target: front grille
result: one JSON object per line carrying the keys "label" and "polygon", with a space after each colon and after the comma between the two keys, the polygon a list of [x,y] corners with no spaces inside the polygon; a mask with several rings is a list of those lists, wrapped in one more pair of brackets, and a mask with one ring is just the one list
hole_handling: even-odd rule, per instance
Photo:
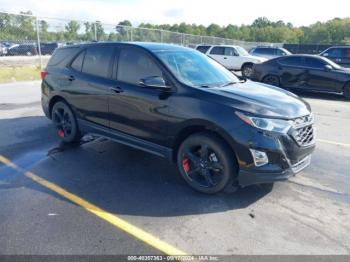
{"label": "front grille", "polygon": [[307,146],[313,143],[314,143],[315,138],[315,134],[313,126],[312,127],[313,121],[313,117],[312,115],[308,115],[306,116],[300,117],[294,120],[293,123],[294,129],[292,133],[292,136],[299,146]]}
{"label": "front grille", "polygon": [[295,130],[295,131],[293,134],[293,136],[295,140],[298,144],[300,146],[306,146],[312,144],[314,141],[314,132],[313,127],[311,124],[310,126],[306,126]]}

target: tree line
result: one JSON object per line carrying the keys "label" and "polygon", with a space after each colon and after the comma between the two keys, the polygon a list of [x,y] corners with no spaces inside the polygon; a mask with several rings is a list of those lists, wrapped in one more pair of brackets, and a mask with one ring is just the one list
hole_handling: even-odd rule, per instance
{"label": "tree line", "polygon": [[[93,40],[104,41],[112,40],[155,41],[172,42],[174,43],[183,41],[180,34],[172,34],[155,30],[146,31],[141,28],[157,29],[200,36],[212,36],[236,40],[255,42],[287,43],[306,44],[350,44],[350,17],[342,19],[335,18],[326,22],[318,22],[309,26],[296,27],[289,23],[282,21],[274,22],[265,17],[259,17],[252,24],[239,26],[230,24],[226,26],[221,26],[217,24],[213,23],[208,26],[182,23],[178,24],[161,24],[157,25],[148,23],[141,23],[138,27],[132,28],[131,22],[127,20],[118,23],[107,31],[105,25],[98,21],[94,22],[79,22],[74,20],[67,22],[51,21],[40,19],[38,25],[41,41],[89,41]],[[35,18],[31,16],[23,16],[33,14],[30,11],[21,13],[25,15],[16,15],[0,13],[0,41],[12,41],[35,40],[37,36]]]}

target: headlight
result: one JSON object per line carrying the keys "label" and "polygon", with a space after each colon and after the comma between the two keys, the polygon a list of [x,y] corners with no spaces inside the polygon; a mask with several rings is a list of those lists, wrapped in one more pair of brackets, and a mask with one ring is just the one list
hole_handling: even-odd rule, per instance
{"label": "headlight", "polygon": [[289,129],[290,129],[292,125],[292,121],[285,120],[279,119],[263,118],[251,116],[245,114],[241,112],[235,112],[238,117],[246,123],[252,126],[263,130],[276,132],[283,133],[287,133]]}

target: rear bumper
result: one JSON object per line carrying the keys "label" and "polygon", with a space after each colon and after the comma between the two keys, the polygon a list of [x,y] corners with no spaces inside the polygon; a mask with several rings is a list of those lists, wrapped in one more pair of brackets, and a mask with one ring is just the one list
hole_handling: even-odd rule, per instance
{"label": "rear bumper", "polygon": [[43,111],[46,117],[50,119],[51,118],[49,110],[49,98],[47,94],[47,87],[46,89],[44,83],[42,83],[42,88],[41,99],[41,103]]}

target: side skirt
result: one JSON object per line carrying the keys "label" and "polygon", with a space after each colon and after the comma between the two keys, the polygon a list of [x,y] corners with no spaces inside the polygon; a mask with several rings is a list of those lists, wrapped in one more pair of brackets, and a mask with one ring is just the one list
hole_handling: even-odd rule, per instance
{"label": "side skirt", "polygon": [[88,133],[107,138],[113,141],[138,149],[154,154],[172,161],[173,150],[170,148],[153,143],[121,132],[105,127],[95,124],[85,120],[77,119],[80,130],[84,133]]}

